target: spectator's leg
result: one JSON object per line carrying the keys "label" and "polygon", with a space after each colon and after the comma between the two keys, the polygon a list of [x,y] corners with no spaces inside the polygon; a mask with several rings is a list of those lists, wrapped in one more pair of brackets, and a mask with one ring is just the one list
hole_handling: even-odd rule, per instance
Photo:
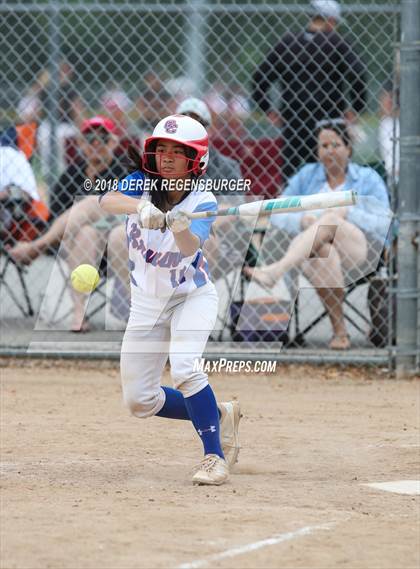
{"label": "spectator's leg", "polygon": [[32,242],[22,242],[17,244],[9,251],[14,260],[19,263],[28,264],[50,248],[58,244],[65,236],[67,242],[71,242],[80,229],[81,225],[93,223],[99,219],[104,215],[104,211],[100,208],[97,197],[93,196],[89,196],[76,203],[69,209],[57,218],[51,226],[48,231]]}
{"label": "spectator's leg", "polygon": [[[71,272],[79,265],[84,263],[91,264],[97,267],[105,248],[105,236],[100,232],[88,225],[84,225],[80,230],[75,239],[72,239],[71,243],[66,245],[66,249],[68,256],[66,260]],[[72,295],[74,306],[71,329],[74,331],[86,331],[88,328],[88,324],[83,322],[85,312],[86,296],[77,292],[72,289]]]}
{"label": "spectator's leg", "polygon": [[244,269],[245,273],[254,278],[264,286],[272,286],[292,268],[299,268],[304,261],[312,257],[320,256],[319,250],[327,243],[333,242],[342,259],[343,263],[346,267],[356,267],[365,260],[367,255],[367,243],[362,231],[338,215],[332,212],[327,212],[316,222],[293,239],[284,257],[279,261],[268,266],[256,269]]}
{"label": "spectator's leg", "polygon": [[[368,245],[366,237],[362,230],[345,220],[343,220],[339,225],[334,240],[334,245],[339,252],[343,266],[349,269],[353,269],[361,265],[366,262],[368,251]],[[336,214],[330,213],[329,218],[330,222],[336,223],[336,218],[331,217]]]}
{"label": "spectator's leg", "polygon": [[332,244],[327,243],[318,249],[318,256],[311,259],[302,264],[302,269],[305,275],[316,289],[319,296],[327,312],[330,319],[333,331],[333,337],[330,343],[330,347],[334,349],[347,349],[350,345],[345,322],[343,309],[344,291],[344,280],[341,265],[341,261],[340,256],[337,250]]}
{"label": "spectator's leg", "polygon": [[251,276],[264,286],[274,286],[284,275],[287,272],[292,268],[298,268],[306,260],[311,256],[316,256],[317,252],[324,244],[332,241],[336,232],[336,228],[332,226],[319,227],[318,221],[301,233],[292,240],[285,255],[281,260],[267,266],[254,269],[248,268],[244,268],[244,272],[249,276]]}

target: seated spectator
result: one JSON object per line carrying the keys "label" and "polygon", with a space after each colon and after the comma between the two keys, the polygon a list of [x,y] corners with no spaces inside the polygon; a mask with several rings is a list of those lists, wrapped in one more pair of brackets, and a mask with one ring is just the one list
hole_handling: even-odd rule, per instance
{"label": "seated spectator", "polygon": [[264,267],[254,269],[244,268],[245,273],[264,286],[271,287],[292,268],[299,267],[315,288],[330,318],[333,334],[329,347],[333,349],[346,349],[350,347],[350,340],[347,332],[343,311],[344,288],[346,280],[346,271],[363,266],[367,261],[368,247],[376,243],[381,250],[385,243],[390,221],[389,202],[387,189],[381,177],[371,168],[359,166],[350,161],[352,152],[350,136],[344,122],[335,120],[322,125],[317,133],[318,147],[318,163],[304,165],[291,179],[283,196],[306,195],[348,189],[356,190],[359,197],[357,206],[277,215],[272,217],[272,224],[290,234],[292,240],[283,258],[279,261]]}
{"label": "seated spectator", "polygon": [[[74,204],[75,198],[88,195],[94,191],[95,179],[118,179],[123,175],[124,171],[119,159],[115,157],[115,150],[118,145],[118,138],[115,133],[117,128],[112,120],[101,115],[82,121],[80,147],[82,157],[81,161],[69,165],[60,177],[50,194],[50,208],[52,216],[56,218]],[[92,190],[84,188],[85,179],[90,179],[93,185]]]}
{"label": "seated spectator", "polygon": [[17,241],[33,239],[39,231],[41,222],[43,226],[48,218],[48,208],[41,200],[38,192],[35,177],[30,164],[23,152],[10,146],[0,146],[0,212],[1,242],[13,244]]}
{"label": "seated spectator", "polygon": [[[117,180],[125,176],[125,170],[119,161],[114,159],[112,151],[118,142],[117,138],[113,135],[113,123],[108,119],[98,116],[83,122],[81,129],[84,138],[82,145],[86,161],[79,165],[71,165],[62,176],[55,189],[53,204],[55,220],[48,231],[30,243],[21,243],[10,249],[10,253],[16,262],[29,263],[46,251],[62,241],[67,263],[71,271],[83,262],[98,266],[107,241],[113,244],[109,248],[114,254],[111,263],[123,282],[128,281],[125,259],[124,216],[106,216],[98,203],[98,194],[92,188],[91,195],[83,189],[84,179],[90,179],[94,185],[96,180]],[[88,322],[83,322],[85,309],[85,297],[72,290],[74,305],[73,319],[71,327],[73,331],[87,331],[89,327]],[[79,196],[83,198],[73,204],[74,200]]]}

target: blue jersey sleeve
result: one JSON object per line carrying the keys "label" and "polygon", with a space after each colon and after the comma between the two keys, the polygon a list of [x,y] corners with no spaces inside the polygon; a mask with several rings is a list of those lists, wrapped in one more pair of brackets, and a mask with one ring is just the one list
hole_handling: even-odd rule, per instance
{"label": "blue jersey sleeve", "polygon": [[[196,219],[192,221],[190,227],[190,231],[199,238],[201,247],[204,243],[209,236],[212,223],[215,221],[215,216],[204,219]],[[210,201],[199,204],[194,210],[194,212],[211,211],[217,211],[217,201]]]}
{"label": "blue jersey sleeve", "polygon": [[133,197],[139,197],[143,194],[145,177],[144,173],[139,170],[130,174],[118,182],[118,191],[125,195]]}

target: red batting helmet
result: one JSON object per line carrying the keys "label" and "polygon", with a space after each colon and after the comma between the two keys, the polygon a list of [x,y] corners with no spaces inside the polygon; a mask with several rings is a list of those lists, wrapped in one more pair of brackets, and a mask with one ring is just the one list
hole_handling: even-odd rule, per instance
{"label": "red batting helmet", "polygon": [[190,172],[196,176],[200,176],[204,174],[207,168],[209,156],[208,147],[209,143],[206,129],[196,120],[184,115],[176,114],[165,117],[156,126],[151,137],[149,137],[144,141],[143,167],[145,171],[154,174],[159,174],[156,167],[156,145],[159,140],[165,140],[177,142],[182,145],[192,150],[186,173]]}

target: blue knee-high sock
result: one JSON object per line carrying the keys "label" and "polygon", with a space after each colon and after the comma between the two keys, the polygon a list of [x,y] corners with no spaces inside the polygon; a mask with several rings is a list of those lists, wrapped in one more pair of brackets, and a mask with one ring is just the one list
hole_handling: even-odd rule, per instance
{"label": "blue knee-high sock", "polygon": [[165,393],[165,402],[162,408],[156,415],[159,416],[173,419],[190,420],[190,416],[189,415],[185,404],[185,400],[183,394],[178,390],[169,387],[163,386],[162,389]]}
{"label": "blue knee-high sock", "polygon": [[220,437],[219,414],[215,397],[210,385],[208,385],[196,394],[190,397],[185,398],[185,405],[192,422],[195,428],[202,440],[205,454],[215,454],[224,458],[223,452],[221,446]]}
{"label": "blue knee-high sock", "polygon": [[[165,402],[162,408],[156,415],[157,416],[174,419],[187,420],[191,420],[187,409],[185,404],[185,400],[183,394],[178,390],[165,386],[160,387],[165,393]],[[221,414],[218,408],[218,416],[220,420]]]}

